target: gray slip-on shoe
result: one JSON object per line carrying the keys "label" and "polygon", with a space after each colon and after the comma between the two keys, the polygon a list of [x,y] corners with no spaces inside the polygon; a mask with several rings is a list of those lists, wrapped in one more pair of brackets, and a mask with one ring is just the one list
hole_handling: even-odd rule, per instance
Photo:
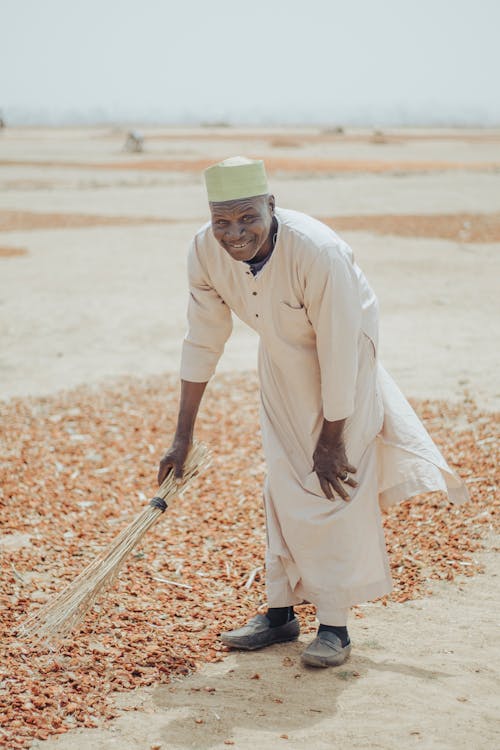
{"label": "gray slip-on shoe", "polygon": [[351,651],[351,644],[350,642],[343,648],[341,640],[335,633],[328,631],[321,631],[317,636],[305,650],[302,654],[301,659],[304,664],[311,666],[318,667],[339,666],[347,659]]}
{"label": "gray slip-on shoe", "polygon": [[271,628],[269,621],[265,615],[258,614],[249,620],[247,624],[240,628],[222,633],[220,636],[221,641],[228,647],[246,650],[252,650],[262,648],[277,643],[295,640],[299,637],[300,627],[298,619],[294,617],[292,620],[282,625]]}

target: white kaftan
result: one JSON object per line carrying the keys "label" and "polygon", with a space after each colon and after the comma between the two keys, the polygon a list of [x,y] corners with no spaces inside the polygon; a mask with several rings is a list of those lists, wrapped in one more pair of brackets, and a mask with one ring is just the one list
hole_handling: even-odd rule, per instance
{"label": "white kaftan", "polygon": [[[183,345],[181,379],[203,383],[211,378],[232,329],[231,310],[260,334],[258,366],[261,392],[261,425],[268,472],[264,489],[267,530],[266,576],[269,607],[279,607],[309,601],[316,605],[318,619],[325,624],[342,625],[349,606],[390,592],[392,584],[386,552],[379,505],[386,506],[421,492],[445,489],[455,503],[468,497],[461,480],[452,472],[399,389],[378,362],[378,303],[348,245],[327,226],[301,213],[277,208],[278,232],[275,248],[268,262],[254,278],[246,263],[234,260],[216,241],[208,223],[194,237],[188,260],[190,292],[187,333]],[[348,460],[357,467],[358,488],[349,489],[350,502],[325,498],[313,469],[312,457],[324,419],[334,421],[346,418],[344,436]]]}

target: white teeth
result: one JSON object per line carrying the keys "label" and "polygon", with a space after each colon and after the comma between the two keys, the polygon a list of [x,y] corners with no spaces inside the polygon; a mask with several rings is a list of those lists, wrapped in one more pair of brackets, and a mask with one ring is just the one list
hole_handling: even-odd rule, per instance
{"label": "white teeth", "polygon": [[251,242],[249,240],[248,242],[241,244],[233,244],[230,246],[236,249],[240,249],[246,246]]}

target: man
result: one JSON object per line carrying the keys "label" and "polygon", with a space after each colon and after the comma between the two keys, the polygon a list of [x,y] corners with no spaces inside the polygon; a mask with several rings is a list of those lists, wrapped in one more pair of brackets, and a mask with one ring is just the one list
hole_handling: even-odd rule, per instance
{"label": "man", "polygon": [[346,625],[350,606],[391,592],[391,577],[385,546],[379,503],[384,506],[425,491],[445,489],[456,503],[467,497],[463,484],[451,471],[405,399],[378,362],[378,315],[376,298],[346,243],[325,225],[301,213],[276,208],[262,162],[234,156],[204,171],[212,220],[197,232],[190,250],[188,264],[190,295],[188,314],[189,328],[183,344],[179,417],[174,442],[160,463],[159,483],[172,468],[179,477],[192,439],[198,408],[207,383],[214,372],[232,328],[231,310],[260,334],[258,366],[261,392],[261,425],[267,468],[264,496],[267,531],[266,570],[268,613],[255,615],[245,626],[220,636],[227,646],[249,650],[298,638],[300,628],[293,607],[305,601],[315,604],[319,624],[318,634],[301,656],[305,664],[324,667],[342,664],[352,649]]}

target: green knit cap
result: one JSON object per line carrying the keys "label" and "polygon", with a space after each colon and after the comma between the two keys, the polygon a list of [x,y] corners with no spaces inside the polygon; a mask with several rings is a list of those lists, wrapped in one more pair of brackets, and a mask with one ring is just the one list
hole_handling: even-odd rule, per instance
{"label": "green knit cap", "polygon": [[206,169],[204,173],[209,202],[222,202],[268,194],[268,184],[263,160],[252,160],[238,156],[226,159]]}

